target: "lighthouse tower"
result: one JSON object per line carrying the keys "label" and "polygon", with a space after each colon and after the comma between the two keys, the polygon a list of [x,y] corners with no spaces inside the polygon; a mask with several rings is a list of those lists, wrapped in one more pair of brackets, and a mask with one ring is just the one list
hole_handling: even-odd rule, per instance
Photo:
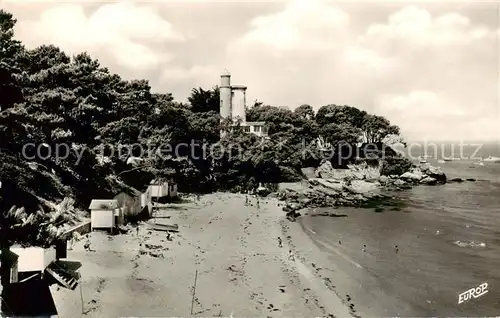
{"label": "lighthouse tower", "polygon": [[221,84],[219,89],[220,93],[220,112],[221,120],[228,118],[231,118],[232,108],[231,101],[232,103],[232,92],[230,80],[231,75],[226,69],[221,75]]}
{"label": "lighthouse tower", "polygon": [[[231,119],[232,123],[231,126],[235,126],[238,125],[243,128],[245,132],[253,133],[259,136],[263,137],[267,136],[267,126],[265,126],[265,122],[246,122],[246,93],[247,87],[243,85],[231,85],[230,74],[226,69],[221,75],[221,84],[219,88],[220,96],[220,110],[221,122],[227,119]],[[226,134],[227,130],[225,128],[220,131],[222,137]]]}
{"label": "lighthouse tower", "polygon": [[242,85],[231,85],[230,74],[226,69],[221,75],[220,96],[220,115],[222,119],[231,118],[235,122],[239,120],[243,125],[246,121],[246,91],[247,87]]}

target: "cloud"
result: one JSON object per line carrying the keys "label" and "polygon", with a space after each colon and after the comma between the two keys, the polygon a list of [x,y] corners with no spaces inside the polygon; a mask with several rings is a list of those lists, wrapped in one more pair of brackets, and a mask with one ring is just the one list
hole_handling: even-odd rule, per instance
{"label": "cloud", "polygon": [[293,49],[298,50],[319,50],[331,48],[332,32],[327,33],[323,32],[325,29],[334,30],[339,30],[349,25],[349,16],[343,11],[331,6],[326,6],[323,2],[316,0],[299,0],[290,2],[283,11],[275,14],[256,17],[251,22],[251,30],[242,37],[237,45],[253,44],[258,43],[280,50],[280,49],[287,50]]}
{"label": "cloud", "polygon": [[[433,92],[427,91],[413,91],[406,95],[382,95],[378,97],[375,106],[376,113],[387,117],[392,121],[397,123],[401,122],[405,123],[404,129],[410,133],[408,137],[412,139],[432,139],[433,131],[429,130],[429,126],[441,125],[443,121],[450,121],[454,123],[462,123],[467,121],[467,112],[459,102],[447,99]],[[446,129],[450,129],[449,133],[444,132],[445,139],[451,136],[457,137],[456,133],[451,126]],[[445,107],[451,105],[453,107]]]}
{"label": "cloud", "polygon": [[196,81],[199,86],[211,87],[217,84],[213,79],[217,79],[220,75],[221,70],[215,66],[211,65],[196,65],[189,68],[174,67],[163,70],[161,76],[161,80],[167,83],[174,82]]}
{"label": "cloud", "polygon": [[19,21],[16,30],[17,37],[30,46],[35,46],[43,44],[54,44],[60,47],[68,53],[78,53],[84,51],[94,53],[99,57],[115,62],[119,65],[130,69],[137,70],[151,69],[161,64],[169,61],[172,57],[161,50],[161,44],[165,43],[183,41],[183,36],[175,30],[171,23],[159,16],[152,7],[141,5],[136,5],[130,2],[122,2],[102,5],[90,15],[86,14],[83,6],[75,4],[62,4],[53,6],[43,11],[37,20]]}
{"label": "cloud", "polygon": [[494,40],[496,35],[495,30],[491,30],[486,27],[472,25],[470,19],[457,13],[451,12],[440,16],[434,17],[427,11],[414,6],[409,6],[391,15],[386,24],[373,24],[367,29],[365,34],[360,38],[360,42],[379,49],[390,48],[389,44],[396,41],[402,47],[409,49],[416,47],[422,48],[433,47],[454,47],[473,45],[475,41],[486,39]]}
{"label": "cloud", "polygon": [[383,95],[378,97],[375,106],[375,112],[388,118],[395,123],[405,123],[401,126],[407,137],[411,140],[487,140],[500,134],[499,126],[500,114],[493,108],[477,104],[471,106],[457,98],[457,96],[452,97],[428,91],[413,91],[405,95]]}
{"label": "cloud", "polygon": [[[387,15],[385,21],[366,23],[367,18],[326,1],[305,2],[301,1],[289,1],[280,12],[257,17],[250,23],[248,32],[228,45],[228,56],[232,60],[231,69],[233,77],[242,79],[249,87],[248,94],[257,96],[266,103],[295,107],[303,103],[311,103],[316,108],[331,103],[351,105],[386,116],[401,127],[404,134],[411,138],[417,138],[421,135],[437,138],[441,136],[457,136],[458,130],[465,139],[475,135],[487,136],[491,139],[499,136],[499,129],[493,129],[493,123],[499,120],[498,79],[498,48],[496,41],[500,31],[473,21],[462,13],[442,10],[438,14],[414,5],[400,7]],[[307,17],[302,20],[301,11]],[[330,21],[325,16],[333,16]]]}
{"label": "cloud", "polygon": [[146,4],[127,2],[98,3],[89,0],[81,3],[64,4],[57,2],[33,0],[26,3],[7,2],[8,6],[17,8],[15,14],[19,19],[16,36],[29,46],[52,43],[71,53],[88,51],[112,70],[128,77],[149,79],[155,91],[172,92],[176,98],[184,100],[193,87],[209,88],[219,83],[219,74],[225,67],[231,72],[233,84],[246,84],[249,104],[256,99],[272,105],[288,105],[291,109],[306,102],[316,108],[330,103],[350,105],[385,116],[400,127],[406,137],[415,138],[424,135],[439,138],[447,135],[496,138],[500,135],[494,124],[499,122],[498,40],[500,32],[489,5],[457,5],[445,0],[438,5],[420,3],[415,5],[403,0],[381,6],[378,2],[348,5],[326,0],[289,0],[284,2],[260,3],[242,11],[244,4],[226,3],[213,4],[206,0],[191,0],[192,4],[181,4],[173,0],[157,1]]}

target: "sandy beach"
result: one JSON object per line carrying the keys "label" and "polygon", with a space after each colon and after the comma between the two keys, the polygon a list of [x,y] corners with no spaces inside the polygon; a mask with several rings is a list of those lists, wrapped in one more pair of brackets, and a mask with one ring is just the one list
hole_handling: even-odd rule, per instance
{"label": "sandy beach", "polygon": [[[187,198],[185,203],[169,204],[158,215],[161,222],[179,225],[179,233],[173,234],[169,242],[166,232],[149,230],[146,224],[139,225],[139,233],[134,229],[127,234],[111,236],[101,232],[92,232],[91,237],[91,252],[85,251],[83,247],[85,240],[77,242],[68,254],[68,260],[81,262],[81,284],[73,291],[52,286],[53,295],[60,317],[179,316],[223,316],[246,317],[254,316],[289,317],[308,317],[319,316],[350,317],[352,313],[348,299],[338,297],[333,290],[333,283],[327,278],[323,278],[304,256],[312,257],[315,250],[307,248],[311,243],[307,235],[301,232],[300,225],[286,221],[276,199],[251,198],[248,205],[245,201],[245,195],[217,193],[200,197],[199,201],[194,197]],[[192,290],[197,270],[196,291],[192,314]],[[305,247],[308,253],[301,256],[295,246]],[[282,248],[278,243],[278,237],[282,238]]]}

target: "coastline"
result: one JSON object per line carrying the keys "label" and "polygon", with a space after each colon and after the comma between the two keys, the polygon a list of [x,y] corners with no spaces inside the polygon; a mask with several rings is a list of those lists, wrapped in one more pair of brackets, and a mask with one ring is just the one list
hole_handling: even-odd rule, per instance
{"label": "coastline", "polygon": [[[237,194],[216,193],[200,197],[199,201],[191,197],[184,203],[170,204],[162,211],[160,221],[179,225],[179,232],[172,235],[172,241],[167,241],[165,232],[147,230],[146,224],[141,224],[138,237],[135,228],[125,234],[111,236],[98,232],[91,233],[91,253],[83,250],[83,241],[77,242],[72,250],[68,252],[68,259],[81,262],[81,284],[73,291],[51,286],[59,317],[146,316],[190,316],[192,297],[191,293],[196,271],[198,271],[193,316],[319,316],[350,317],[348,303],[325,285],[325,281],[315,273],[316,269],[304,260],[303,247],[313,243],[293,224],[286,221],[285,214],[278,205],[278,199],[251,197],[249,206],[245,202],[245,195]],[[317,255],[308,255],[315,259],[322,258],[321,251],[316,250]],[[282,237],[283,247],[278,247],[278,237]],[[296,253],[294,258],[290,256],[289,249]],[[81,287],[84,313],[80,296]]]}
{"label": "coastline", "polygon": [[[282,222],[283,233],[288,239],[288,244],[297,257],[311,272],[317,280],[322,282],[325,287],[349,310],[351,316],[358,317],[388,316],[394,315],[394,311],[387,310],[398,308],[404,313],[406,304],[400,302],[392,295],[387,294],[382,288],[372,273],[362,265],[344,253],[337,246],[324,240],[318,235],[304,226],[300,218],[295,222]],[[362,253],[361,248],[365,242],[347,233],[338,233],[343,240],[349,240],[351,244],[360,246],[360,253]],[[337,211],[351,209],[340,207]]]}

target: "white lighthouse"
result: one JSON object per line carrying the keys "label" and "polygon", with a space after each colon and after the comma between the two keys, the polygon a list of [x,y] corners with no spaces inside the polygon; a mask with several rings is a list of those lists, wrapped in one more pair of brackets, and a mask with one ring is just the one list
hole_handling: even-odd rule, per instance
{"label": "white lighthouse", "polygon": [[226,70],[221,74],[220,97],[220,114],[222,119],[231,118],[235,122],[240,120],[242,124],[246,122],[246,91],[247,87],[240,85],[231,85],[231,74]]}
{"label": "white lighthouse", "polygon": [[[264,122],[246,122],[246,93],[247,87],[242,85],[231,85],[231,74],[225,69],[221,76],[221,84],[219,88],[220,94],[220,111],[221,121],[230,117],[235,125],[238,121],[242,127],[244,127],[245,131],[253,133],[260,136],[267,136],[267,129]],[[224,134],[221,131],[221,136]]]}
{"label": "white lighthouse", "polygon": [[221,75],[220,98],[220,112],[221,120],[222,120],[231,116],[231,105],[232,93],[230,79],[230,74],[226,69]]}

